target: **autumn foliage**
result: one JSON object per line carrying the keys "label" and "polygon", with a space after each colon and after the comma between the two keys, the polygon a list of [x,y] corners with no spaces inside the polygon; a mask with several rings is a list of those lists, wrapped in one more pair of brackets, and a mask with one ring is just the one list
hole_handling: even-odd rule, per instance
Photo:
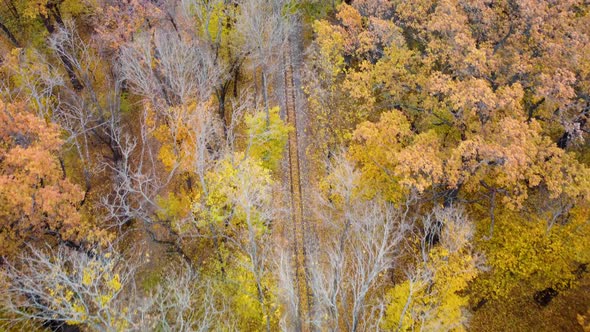
{"label": "autumn foliage", "polygon": [[59,158],[59,153],[63,144],[58,127],[43,120],[28,112],[23,104],[10,104],[0,103],[2,110],[0,117],[0,134],[2,138],[0,157],[0,167],[1,233],[2,256],[14,256],[27,242],[40,240],[47,236],[54,236],[63,241],[70,241],[79,245],[83,241],[100,239],[100,232],[95,233],[93,227],[82,215],[79,211],[84,195],[80,187],[66,179]]}
{"label": "autumn foliage", "polygon": [[0,330],[39,330],[69,325],[92,331],[325,331],[488,331],[589,329],[590,277],[590,3],[582,0],[412,0],[204,0],[4,0],[0,10]]}

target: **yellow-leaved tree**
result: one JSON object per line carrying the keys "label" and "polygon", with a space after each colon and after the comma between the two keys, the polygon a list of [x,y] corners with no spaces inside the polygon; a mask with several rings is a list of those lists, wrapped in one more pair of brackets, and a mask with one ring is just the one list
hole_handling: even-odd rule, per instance
{"label": "yellow-leaved tree", "polygon": [[[472,242],[474,234],[474,227],[461,208],[448,208],[436,210],[423,221],[426,231],[421,239],[419,258],[417,265],[407,273],[408,279],[395,285],[388,293],[389,304],[387,308],[385,318],[382,325],[386,330],[407,331],[421,330],[432,331],[466,331],[469,318],[467,311],[469,298],[465,293],[469,283],[476,277],[479,271],[479,260],[474,250]],[[434,244],[431,237],[435,233],[440,233],[440,243]]]}

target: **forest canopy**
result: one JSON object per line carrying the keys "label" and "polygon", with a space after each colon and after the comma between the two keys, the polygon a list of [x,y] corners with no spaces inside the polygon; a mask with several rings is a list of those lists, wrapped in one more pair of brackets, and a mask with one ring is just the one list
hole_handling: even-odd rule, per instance
{"label": "forest canopy", "polygon": [[346,0],[4,0],[0,7],[0,331],[590,331],[590,2],[582,0]]}

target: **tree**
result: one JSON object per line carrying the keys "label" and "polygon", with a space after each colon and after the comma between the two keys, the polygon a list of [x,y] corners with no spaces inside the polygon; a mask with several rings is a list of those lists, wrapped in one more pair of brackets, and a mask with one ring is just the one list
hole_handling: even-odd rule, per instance
{"label": "tree", "polygon": [[[482,299],[499,299],[504,302],[518,289],[525,289],[525,294],[532,299],[535,293],[550,288],[559,291],[575,286],[578,281],[578,275],[576,271],[580,265],[589,261],[587,246],[588,238],[588,226],[586,222],[588,215],[587,209],[584,205],[565,210],[565,214],[548,211],[539,215],[531,213],[523,214],[507,211],[503,211],[497,215],[495,234],[492,239],[487,241],[478,241],[478,247],[486,253],[486,262],[490,268],[482,277],[471,286],[477,302]],[[547,221],[555,220],[553,226]]]}
{"label": "tree", "polygon": [[[408,2],[355,1],[340,6],[335,20],[316,21],[310,69],[309,103],[314,114],[334,128],[326,126],[330,141],[350,145],[348,157],[360,166],[362,182],[368,183],[370,197],[379,196],[399,204],[418,193],[414,209],[428,211],[428,206],[464,204],[476,227],[475,240],[479,249],[497,259],[492,270],[505,272],[478,275],[477,281],[490,281],[488,291],[498,291],[491,286],[514,289],[513,274],[532,291],[567,284],[573,267],[586,260],[582,246],[574,245],[558,260],[549,248],[567,242],[585,242],[586,236],[577,232],[579,211],[588,209],[588,170],[585,154],[585,134],[582,128],[587,122],[587,96],[583,92],[587,83],[587,63],[585,55],[578,46],[587,47],[588,5],[573,1],[553,6],[541,1],[486,3],[488,2],[442,1]],[[531,265],[519,261],[528,272],[507,272],[505,263],[522,258],[510,244],[529,248],[535,253],[526,259]],[[510,231],[503,230],[501,236],[494,232],[496,222],[511,224]],[[557,278],[551,273],[538,271],[546,269],[554,271],[570,271]],[[390,38],[378,39],[377,26]],[[488,293],[477,287],[474,297]],[[387,20],[387,24],[379,25],[375,18]],[[326,86],[313,77],[326,78]]]}
{"label": "tree", "polygon": [[[332,0],[1,0],[0,17],[0,320],[8,330],[69,323],[85,330],[347,330],[465,330],[475,326],[498,326],[490,312],[533,315],[522,302],[545,304],[558,292],[572,294],[587,281],[586,267],[590,262],[590,152],[588,143],[590,100],[590,4],[583,0],[544,1],[540,0]],[[572,318],[580,309],[569,304],[561,316]]]}
{"label": "tree", "polygon": [[384,173],[403,185],[424,192],[427,188],[456,189],[472,194],[482,190],[490,193],[490,210],[495,202],[495,194],[502,195],[502,201],[509,208],[520,208],[528,196],[530,190],[545,188],[552,199],[564,194],[574,200],[588,196],[586,183],[588,169],[574,159],[572,154],[566,153],[541,134],[541,127],[534,121],[528,123],[523,119],[503,118],[496,124],[489,124],[483,132],[472,131],[470,136],[459,142],[457,146],[446,146],[443,138],[434,129],[416,134],[411,131],[411,123],[401,111],[391,111],[383,114],[379,123],[362,123],[355,132],[355,140],[360,143],[352,146],[351,155],[365,167],[365,174],[376,179],[383,179],[378,173]]}
{"label": "tree", "polygon": [[[45,38],[52,35],[56,31],[64,27],[64,22],[73,16],[80,15],[84,13],[88,8],[84,3],[78,1],[64,0],[57,1],[53,0],[26,1],[14,0],[8,0],[6,3],[7,10],[1,16],[8,21],[0,25],[15,47],[24,47],[31,43],[34,46],[40,46],[45,42]],[[65,57],[59,57],[67,74],[72,87],[77,91],[83,90],[83,86],[76,74],[71,62]],[[16,28],[14,31],[18,31],[27,42],[18,42],[16,35],[10,30],[9,26]]]}
{"label": "tree", "polygon": [[[406,92],[415,93],[412,89],[417,83],[418,78],[415,72],[417,68],[415,55],[406,45],[402,30],[393,21],[392,5],[385,1],[354,1],[352,5],[344,3],[339,6],[334,23],[325,19],[313,22],[314,41],[310,47],[309,59],[305,64],[305,81],[304,89],[308,96],[309,109],[315,120],[310,126],[314,136],[318,138],[312,143],[317,151],[313,156],[320,165],[337,153],[340,147],[349,143],[356,125],[368,118],[374,118],[383,108],[379,101],[390,103],[393,98],[403,98]],[[391,64],[379,71],[369,69],[378,66],[382,61]],[[385,92],[389,86],[395,86],[397,91]],[[384,96],[378,96],[382,90]]]}
{"label": "tree", "polygon": [[9,286],[1,292],[3,296],[2,309],[17,315],[19,319],[35,319],[43,321],[56,321],[73,325],[84,325],[94,330],[115,331],[129,328],[133,308],[126,302],[122,292],[133,276],[133,269],[128,266],[112,251],[96,254],[92,257],[83,252],[76,251],[61,245],[58,250],[52,253],[30,247],[30,254],[23,254],[18,268],[14,266],[9,266],[2,270],[2,275],[9,282]]}
{"label": "tree", "polygon": [[227,301],[221,297],[219,290],[215,288],[215,284],[186,265],[177,271],[171,271],[155,289],[144,297],[139,297],[137,312],[134,317],[134,328],[138,330],[160,329],[164,331],[208,331],[215,327],[219,327],[228,318],[224,317],[229,314],[227,308]]}
{"label": "tree", "polygon": [[248,113],[244,120],[248,128],[247,134],[248,138],[246,153],[253,158],[262,162],[263,167],[272,171],[278,168],[287,140],[288,133],[295,129],[289,127],[281,120],[278,107],[274,107],[269,110],[269,114],[262,114],[262,112],[258,112],[252,115]]}
{"label": "tree", "polygon": [[[474,227],[461,208],[452,207],[444,209],[437,209],[423,221],[424,231],[421,236],[420,252],[418,256],[417,266],[407,272],[407,280],[394,286],[388,293],[389,303],[387,309],[383,326],[386,330],[395,330],[462,331],[467,329],[469,317],[467,309],[470,297],[463,295],[469,284],[477,275],[480,263],[473,247]],[[434,243],[434,233],[439,239],[440,243]]]}
{"label": "tree", "polygon": [[[189,248],[200,246],[211,249],[192,259],[197,259],[203,263],[205,275],[213,281],[234,310],[234,315],[227,319],[244,329],[273,329],[277,323],[276,308],[274,304],[276,281],[270,270],[273,238],[273,223],[278,217],[278,209],[273,205],[271,193],[275,186],[273,174],[282,155],[289,129],[278,116],[278,107],[271,111],[271,123],[267,126],[265,112],[261,111],[246,115],[244,133],[247,138],[237,146],[221,147],[214,156],[209,147],[213,144],[212,125],[206,118],[194,118],[197,122],[182,123],[184,133],[182,147],[175,151],[182,152],[177,156],[165,144],[159,154],[165,166],[184,171],[188,175],[197,179],[191,190],[165,193],[155,199],[155,215],[152,220],[167,223],[177,236],[181,244]],[[165,130],[157,135],[169,135]],[[214,118],[214,114],[209,113],[210,119]]]}
{"label": "tree", "polygon": [[[579,209],[585,210],[587,205],[587,168],[576,160],[573,154],[564,151],[541,134],[541,130],[537,123],[504,118],[497,125],[489,124],[487,130],[479,136],[476,132],[457,146],[442,143],[435,130],[415,134],[408,120],[400,111],[384,112],[379,123],[362,123],[355,132],[356,143],[351,146],[350,156],[360,163],[364,180],[372,185],[373,194],[384,193],[394,201],[404,201],[406,196],[414,192],[420,193],[425,200],[451,206],[453,202],[474,200],[469,208],[477,217],[479,248],[489,256],[493,272],[483,275],[475,293],[485,297],[504,296],[519,283],[526,282],[531,289],[541,290],[547,287],[559,288],[570,284],[575,265],[587,261],[582,243],[587,241],[578,218]],[[565,243],[581,243],[556,251],[550,248],[561,247]],[[501,234],[496,234],[495,227],[501,222]],[[531,256],[523,257],[522,251],[531,251]],[[558,252],[560,257],[552,256]]]}
{"label": "tree", "polygon": [[282,0],[262,1],[264,0],[247,0],[240,3],[240,14],[237,19],[236,28],[241,34],[242,47],[244,48],[244,53],[251,54],[252,65],[255,72],[260,70],[261,74],[262,91],[264,107],[267,117],[267,124],[270,123],[270,106],[268,81],[270,72],[284,54],[293,23],[294,24],[288,1]]}
{"label": "tree", "polygon": [[121,50],[121,60],[123,77],[128,80],[136,93],[149,99],[153,106],[160,108],[172,107],[189,103],[195,101],[206,102],[210,97],[217,82],[221,78],[222,68],[214,66],[213,54],[206,48],[199,47],[199,41],[185,40],[180,39],[177,35],[163,29],[154,31],[153,37],[148,34],[138,36],[134,42]]}
{"label": "tree", "polygon": [[74,250],[65,246],[61,246],[54,250],[48,247],[40,249],[29,247],[20,257],[18,264],[5,266],[0,271],[0,275],[8,285],[0,291],[2,298],[0,305],[0,311],[17,316],[15,320],[37,320],[43,322],[49,321],[76,326],[96,331],[111,331],[157,329],[168,331],[207,331],[224,312],[224,308],[216,301],[217,297],[210,284],[190,269],[181,269],[169,273],[161,284],[157,285],[156,289],[146,294],[141,294],[135,287],[136,270],[141,265],[133,255],[123,255],[111,247],[101,250],[94,249],[88,253]]}
{"label": "tree", "polygon": [[[217,253],[217,262],[220,266],[221,275],[231,286],[231,280],[239,279],[242,289],[234,289],[230,287],[230,296],[234,297],[237,313],[244,319],[244,328],[253,328],[262,329],[261,321],[265,323],[266,330],[270,331],[276,324],[274,301],[276,281],[270,270],[270,256],[273,252],[273,223],[278,217],[278,209],[273,204],[271,193],[275,184],[271,174],[271,168],[275,167],[285,145],[288,127],[279,119],[276,108],[272,114],[270,126],[265,125],[265,112],[258,112],[245,122],[250,126],[248,133],[250,138],[245,152],[238,152],[220,159],[211,170],[207,172],[204,181],[206,190],[202,194],[203,199],[193,204],[194,225],[196,234],[213,239]],[[191,234],[191,225],[178,224],[183,234]],[[256,304],[256,309],[252,308],[252,302]]]}
{"label": "tree", "polygon": [[116,53],[128,42],[132,41],[134,34],[141,30],[149,27],[149,22],[157,21],[162,19],[163,13],[161,9],[155,4],[150,1],[138,0],[124,1],[101,0],[95,2],[93,8],[94,15],[92,24],[96,33],[98,42],[105,45]]}
{"label": "tree", "polygon": [[[585,84],[587,76],[573,74],[584,71],[584,64],[570,62],[572,52],[581,49],[570,45],[583,45],[588,41],[578,34],[566,36],[567,31],[587,31],[577,29],[588,20],[588,15],[574,15],[578,7],[571,2],[549,8],[545,3],[533,1],[522,6],[511,6],[509,1],[495,4],[489,7],[482,3],[464,3],[460,1],[428,1],[394,6],[380,1],[355,1],[350,5],[340,5],[336,23],[316,21],[315,28],[318,32],[313,47],[311,85],[314,81],[312,74],[322,78],[331,67],[335,70],[326,86],[312,85],[308,90],[311,108],[322,118],[326,118],[325,112],[331,113],[330,120],[347,122],[338,124],[329,130],[332,134],[344,130],[340,139],[345,143],[355,125],[365,117],[374,118],[380,113],[400,108],[418,132],[434,129],[444,136],[447,144],[458,144],[456,140],[465,140],[471,130],[479,131],[484,127],[519,109],[518,119],[537,120],[543,135],[550,136],[561,148],[574,137],[583,138],[583,130],[577,129],[587,115],[584,96],[576,92]],[[523,8],[529,5],[549,21],[555,20],[559,31],[552,35],[544,32],[541,21],[533,23]],[[341,94],[352,96],[339,101],[333,97]],[[555,131],[562,131],[561,138],[557,139]],[[556,78],[550,84],[546,79],[550,77]]]}
{"label": "tree", "polygon": [[106,234],[81,215],[78,210],[84,194],[80,188],[65,177],[59,162],[58,155],[63,142],[60,138],[60,132],[57,126],[50,124],[28,112],[23,104],[7,104],[0,102],[1,113],[0,135],[2,142],[0,149],[0,194],[1,249],[3,257],[12,257],[22,245],[28,241],[48,235],[54,236],[60,241],[70,241],[75,244],[89,243],[106,240]]}
{"label": "tree", "polygon": [[347,160],[343,160],[333,168],[328,180],[329,190],[322,206],[318,209],[317,238],[308,248],[310,289],[312,294],[312,324],[319,329],[359,331],[358,330],[377,329],[382,315],[383,305],[381,293],[387,271],[396,267],[398,254],[402,251],[404,236],[412,227],[407,215],[407,210],[396,209],[389,203],[377,198],[366,200],[365,186],[360,182],[361,178],[359,173]]}
{"label": "tree", "polygon": [[70,68],[77,76],[85,88],[81,91],[69,87],[64,73],[53,63],[51,55],[34,49],[18,50],[14,51],[5,63],[7,73],[14,85],[9,87],[12,97],[26,101],[40,116],[57,124],[68,133],[64,138],[66,148],[73,148],[72,154],[77,154],[77,158],[67,158],[70,153],[65,153],[63,160],[66,170],[74,170],[74,177],[80,174],[84,181],[86,195],[91,191],[100,161],[91,150],[93,146],[98,145],[106,147],[100,154],[117,164],[120,155],[116,145],[111,139],[114,124],[120,125],[125,101],[122,91],[122,83],[115,73],[97,70],[100,66],[108,64],[108,60],[100,57],[94,43],[83,38],[72,20],[65,20],[48,39],[49,50],[55,55],[68,61]]}

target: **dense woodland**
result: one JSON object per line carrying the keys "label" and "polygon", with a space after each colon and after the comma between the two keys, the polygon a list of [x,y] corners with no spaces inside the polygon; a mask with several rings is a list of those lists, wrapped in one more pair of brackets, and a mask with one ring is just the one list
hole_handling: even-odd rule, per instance
{"label": "dense woodland", "polygon": [[590,331],[590,2],[584,0],[127,0],[1,0],[0,13],[0,331]]}

